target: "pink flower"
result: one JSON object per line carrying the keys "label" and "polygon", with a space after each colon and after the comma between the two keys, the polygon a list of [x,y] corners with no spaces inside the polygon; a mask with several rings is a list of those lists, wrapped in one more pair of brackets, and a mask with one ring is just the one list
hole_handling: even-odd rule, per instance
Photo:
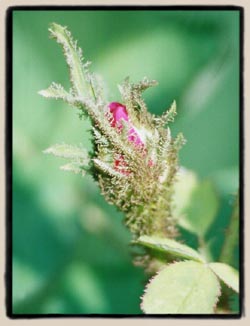
{"label": "pink flower", "polygon": [[129,127],[130,127],[128,133],[128,140],[133,143],[137,146],[144,146],[144,144],[135,130],[133,126],[129,120],[128,113],[125,106],[122,104],[118,102],[112,102],[108,105],[109,109],[112,114],[113,118],[111,122],[111,126],[114,127],[118,128],[119,131],[121,131],[123,127],[121,120],[128,121]]}
{"label": "pink flower", "polygon": [[[144,144],[142,140],[136,131],[129,118],[126,106],[118,102],[112,102],[108,105],[111,115],[112,113],[112,119],[110,119],[110,123],[112,127],[117,128],[119,132],[121,131],[123,127],[122,120],[126,121],[128,124],[129,128],[127,136],[127,138],[130,142],[134,144],[136,148],[139,148],[144,150],[144,154],[146,154],[146,149],[144,148]],[[128,171],[127,166],[128,166],[125,160],[123,155],[119,155],[115,158],[114,163],[114,169],[125,175],[129,175],[131,171]],[[152,160],[150,159],[148,164],[150,168],[154,165]]]}
{"label": "pink flower", "polygon": [[120,131],[122,128],[122,123],[119,121],[122,119],[126,121],[128,121],[128,114],[125,106],[120,103],[116,102],[111,102],[108,107],[109,107],[110,112],[112,113],[113,119],[111,122],[111,126],[113,127],[117,127]]}

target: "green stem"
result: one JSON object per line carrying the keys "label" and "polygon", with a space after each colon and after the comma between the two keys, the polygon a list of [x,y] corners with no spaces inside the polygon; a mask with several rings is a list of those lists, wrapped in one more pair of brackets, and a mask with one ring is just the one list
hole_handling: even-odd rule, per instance
{"label": "green stem", "polygon": [[199,251],[205,258],[207,262],[208,260],[208,262],[212,260],[212,258],[206,243],[204,237],[202,236],[198,236],[199,250]]}
{"label": "green stem", "polygon": [[234,265],[234,250],[238,242],[239,236],[239,195],[237,195],[234,205],[232,214],[229,222],[229,226],[226,232],[224,243],[221,252],[219,261],[230,265]]}

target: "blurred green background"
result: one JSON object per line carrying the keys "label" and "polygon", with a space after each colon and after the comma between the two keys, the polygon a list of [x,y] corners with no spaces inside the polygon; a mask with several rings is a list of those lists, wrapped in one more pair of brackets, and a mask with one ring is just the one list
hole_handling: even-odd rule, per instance
{"label": "blurred green background", "polygon": [[146,278],[142,269],[132,265],[129,249],[130,234],[122,224],[122,215],[104,201],[97,186],[89,176],[85,178],[59,170],[59,165],[63,163],[60,159],[43,155],[43,150],[56,143],[83,144],[90,149],[89,122],[80,121],[75,111],[59,101],[43,99],[37,92],[48,87],[53,80],[69,88],[68,70],[59,45],[48,37],[48,26],[52,21],[67,26],[84,51],[84,56],[93,62],[92,69],[103,77],[111,101],[120,101],[117,86],[127,75],[135,82],[146,76],[159,82],[159,86],[145,92],[145,99],[151,112],[159,114],[169,106],[173,100],[177,101],[178,115],[172,129],[174,136],[179,130],[184,133],[187,143],[181,151],[180,158],[181,165],[195,171],[201,179],[208,178],[214,182],[220,203],[217,219],[214,224],[212,254],[217,259],[232,207],[232,199],[238,187],[239,139],[238,135],[239,113],[239,13],[235,11],[109,11],[13,11],[13,146],[14,150],[13,181],[13,313],[56,313],[71,314],[86,313],[141,314],[139,306]]}

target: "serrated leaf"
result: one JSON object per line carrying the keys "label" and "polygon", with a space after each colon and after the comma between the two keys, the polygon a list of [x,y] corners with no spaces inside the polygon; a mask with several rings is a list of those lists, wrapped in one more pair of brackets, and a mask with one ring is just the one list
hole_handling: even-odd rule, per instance
{"label": "serrated leaf", "polygon": [[38,94],[46,98],[62,99],[62,100],[71,105],[73,105],[75,101],[74,97],[63,88],[62,85],[58,84],[57,84],[53,82],[47,89],[39,91]]}
{"label": "serrated leaf", "polygon": [[54,145],[44,151],[45,154],[52,154],[56,156],[68,159],[72,159],[76,160],[77,159],[81,159],[82,163],[88,164],[89,160],[88,154],[86,149],[84,148],[66,144],[58,144]]}
{"label": "serrated leaf", "polygon": [[163,127],[170,122],[173,122],[175,117],[177,114],[176,105],[176,101],[173,101],[173,102],[168,110],[164,112],[161,116],[155,116],[154,119],[155,123],[157,127]]}
{"label": "serrated leaf", "polygon": [[210,263],[209,266],[213,271],[225,284],[231,288],[236,292],[239,293],[239,274],[237,270],[230,266],[224,263],[220,263],[216,262],[214,263]]}
{"label": "serrated leaf", "polygon": [[166,238],[162,238],[154,236],[142,236],[135,242],[137,243],[147,247],[179,257],[193,260],[201,262],[204,262],[204,258],[195,250],[189,247],[174,240]]}
{"label": "serrated leaf", "polygon": [[65,57],[70,70],[70,77],[72,84],[77,96],[81,97],[85,95],[89,92],[89,84],[84,76],[84,68],[82,63],[83,59],[81,49],[77,47],[77,43],[73,39],[70,32],[67,29],[67,28],[53,22],[49,30],[52,37],[56,39],[59,44],[62,45]]}
{"label": "serrated leaf", "polygon": [[72,172],[76,174],[79,174],[80,173],[83,177],[86,173],[86,169],[85,171],[83,164],[82,166],[81,162],[71,162],[69,163],[64,165],[59,168],[65,171],[69,171]]}
{"label": "serrated leaf", "polygon": [[178,133],[175,139],[174,138],[174,142],[173,145],[176,150],[179,151],[184,144],[186,143],[186,139],[185,139],[183,134],[182,133]]}
{"label": "serrated leaf", "polygon": [[190,199],[190,203],[184,211],[184,217],[182,222],[188,230],[195,233],[200,236],[204,236],[213,222],[216,216],[219,206],[219,202],[213,185],[210,181],[206,180],[198,185],[194,190],[192,194]]}
{"label": "serrated leaf", "polygon": [[44,151],[44,153],[48,154],[52,154],[59,157],[70,160],[70,162],[60,167],[60,169],[67,171],[70,171],[76,173],[76,174],[81,173],[82,176],[84,176],[86,172],[89,167],[89,163],[90,159],[88,155],[87,151],[85,148],[64,144],[59,144],[52,146]]}
{"label": "serrated leaf", "polygon": [[163,124],[164,125],[168,123],[169,122],[173,122],[174,120],[174,118],[177,114],[176,101],[174,100],[169,109],[164,113],[163,114],[161,117]]}
{"label": "serrated leaf", "polygon": [[206,264],[190,261],[180,262],[169,265],[159,272],[150,282],[147,286],[142,301],[141,307],[144,312],[150,314],[212,314],[220,294],[220,286],[217,278],[211,270]]}

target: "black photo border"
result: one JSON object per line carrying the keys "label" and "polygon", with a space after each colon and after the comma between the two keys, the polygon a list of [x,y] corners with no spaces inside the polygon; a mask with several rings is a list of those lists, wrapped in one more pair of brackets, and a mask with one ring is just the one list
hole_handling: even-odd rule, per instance
{"label": "black photo border", "polygon": [[[54,5],[49,6],[47,5],[27,6],[12,6],[7,9],[5,18],[6,58],[5,62],[6,68],[5,85],[6,83],[6,93],[5,144],[5,156],[6,176],[5,180],[6,190],[6,220],[5,218],[6,232],[5,273],[5,288],[6,292],[5,299],[7,317],[14,319],[60,318],[138,318],[142,319],[149,318],[163,318],[168,319],[173,318],[184,319],[241,319],[245,314],[245,293],[244,272],[245,268],[244,259],[244,150],[245,146],[244,137],[244,37],[244,8],[240,6],[228,5],[81,5],[83,6],[75,5],[70,6]],[[12,239],[12,195],[13,175],[12,171],[13,163],[13,125],[12,127],[13,110],[12,94],[13,86],[13,11],[49,11],[54,10],[58,11],[95,10],[129,10],[133,11],[140,10],[148,10],[186,11],[184,10],[201,11],[209,10],[216,11],[238,11],[240,24],[239,35],[240,44],[239,45],[240,56],[239,67],[240,76],[239,89],[239,139],[240,143],[239,158],[239,189],[240,211],[240,219],[239,238],[240,252],[239,256],[240,260],[240,308],[238,314],[149,314],[142,315],[138,314],[43,314],[14,314],[12,308],[12,282],[13,278],[12,263]]]}

